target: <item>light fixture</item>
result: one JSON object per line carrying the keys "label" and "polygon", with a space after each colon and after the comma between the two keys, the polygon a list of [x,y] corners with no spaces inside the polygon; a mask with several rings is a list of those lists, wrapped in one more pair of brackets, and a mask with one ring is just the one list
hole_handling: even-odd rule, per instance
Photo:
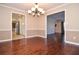
{"label": "light fixture", "polygon": [[38,7],[38,3],[35,3],[35,6],[30,9],[32,10],[28,10],[28,13],[34,16],[39,16],[44,14],[45,12],[43,9]]}

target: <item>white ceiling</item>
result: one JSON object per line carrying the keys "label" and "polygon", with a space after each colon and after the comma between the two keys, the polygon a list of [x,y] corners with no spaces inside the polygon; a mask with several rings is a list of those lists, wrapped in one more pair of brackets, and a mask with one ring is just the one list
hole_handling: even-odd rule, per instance
{"label": "white ceiling", "polygon": [[[2,4],[10,7],[17,8],[18,9],[27,11],[28,10],[35,5],[33,4],[35,3],[0,3]],[[46,11],[52,8],[54,8],[62,4],[63,3],[38,3],[39,7],[42,8]]]}

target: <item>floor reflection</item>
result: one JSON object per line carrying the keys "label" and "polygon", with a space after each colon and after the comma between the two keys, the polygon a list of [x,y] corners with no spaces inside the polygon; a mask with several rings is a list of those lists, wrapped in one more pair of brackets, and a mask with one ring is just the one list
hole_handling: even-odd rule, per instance
{"label": "floor reflection", "polygon": [[[64,41],[63,37],[64,39],[64,35],[62,35],[57,33],[55,34],[48,35],[47,39],[46,38],[36,37],[30,38],[24,39],[26,38],[11,41],[7,42],[4,42],[0,43],[0,54],[3,55],[56,55],[71,54],[79,54],[79,46],[77,46],[69,44],[64,43],[63,39]],[[46,40],[47,40],[47,44],[46,45]]]}
{"label": "floor reflection", "polygon": [[64,40],[63,42],[64,38],[63,36],[65,36],[63,34],[55,33],[56,34],[52,34],[48,35],[47,40],[48,38],[47,42],[48,46],[47,44],[48,48],[48,54],[54,55],[55,54],[63,54],[64,42],[63,44]]}

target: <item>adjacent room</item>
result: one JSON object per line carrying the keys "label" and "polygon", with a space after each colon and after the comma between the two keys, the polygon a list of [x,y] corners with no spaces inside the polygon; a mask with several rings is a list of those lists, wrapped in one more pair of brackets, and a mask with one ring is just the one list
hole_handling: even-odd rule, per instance
{"label": "adjacent room", "polygon": [[52,36],[57,33],[59,34],[62,34],[63,36],[64,32],[64,23],[65,19],[64,15],[65,17],[65,12],[63,11],[61,12],[60,12],[53,14],[47,16],[47,34],[48,38],[50,36],[54,37]]}
{"label": "adjacent room", "polygon": [[25,24],[24,15],[13,13],[12,14],[12,39],[20,39],[25,37]]}
{"label": "adjacent room", "polygon": [[79,12],[79,7],[78,9],[79,4],[77,3],[68,3],[70,4],[64,3],[0,3],[0,55],[79,55],[79,16],[78,18]]}

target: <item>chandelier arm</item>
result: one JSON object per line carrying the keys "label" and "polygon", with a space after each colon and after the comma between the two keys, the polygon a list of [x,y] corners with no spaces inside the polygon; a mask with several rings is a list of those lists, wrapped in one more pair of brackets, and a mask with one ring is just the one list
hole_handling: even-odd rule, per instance
{"label": "chandelier arm", "polygon": [[[30,11],[28,13],[33,15],[34,17],[35,15],[39,16],[44,14],[44,10],[41,8],[36,7],[32,7]],[[38,3],[35,3],[35,6],[38,6]]]}

